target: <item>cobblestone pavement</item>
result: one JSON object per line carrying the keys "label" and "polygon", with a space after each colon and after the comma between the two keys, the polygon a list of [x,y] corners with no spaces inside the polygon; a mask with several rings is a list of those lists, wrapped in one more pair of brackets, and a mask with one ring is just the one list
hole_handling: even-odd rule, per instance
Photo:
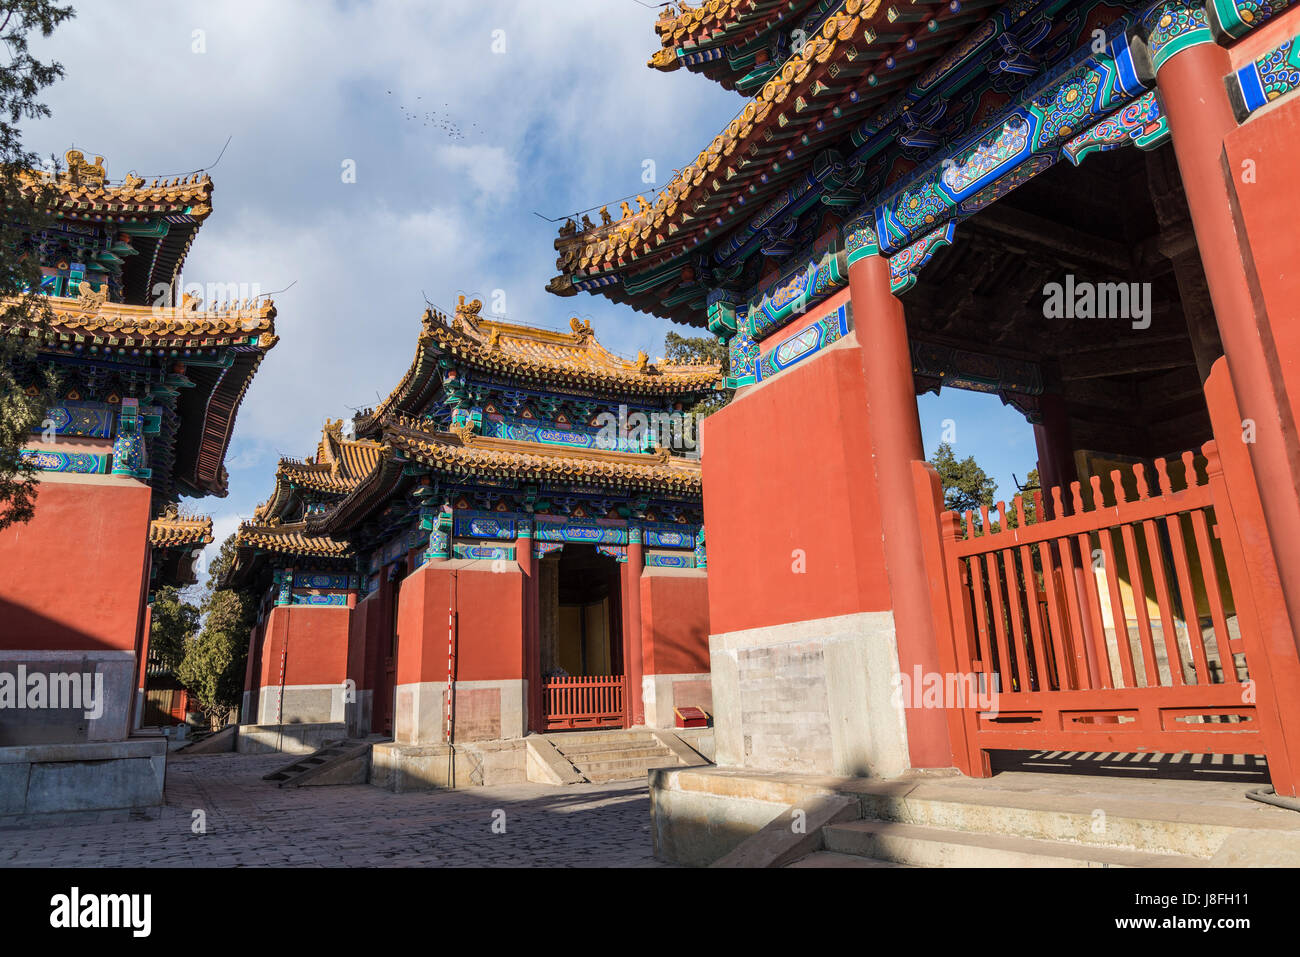
{"label": "cobblestone pavement", "polygon": [[[42,866],[95,867],[142,866],[270,866],[629,867],[666,866],[652,858],[648,793],[644,782],[554,787],[532,784],[399,794],[366,785],[280,788],[260,777],[287,762],[284,755],[229,755],[173,757],[168,761],[165,806],[151,813],[106,812],[69,821],[0,829],[0,867]],[[205,812],[206,833],[192,833],[196,809]],[[505,833],[494,833],[494,812],[504,812]]]}

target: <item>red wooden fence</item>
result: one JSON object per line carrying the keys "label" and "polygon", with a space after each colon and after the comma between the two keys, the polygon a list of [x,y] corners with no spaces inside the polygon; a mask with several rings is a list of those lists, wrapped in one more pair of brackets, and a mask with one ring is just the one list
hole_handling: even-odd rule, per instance
{"label": "red wooden fence", "polygon": [[[1154,461],[1160,489],[1154,495],[1142,465],[1132,466],[1133,496],[1118,469],[1111,473],[1114,504],[1104,505],[1100,478],[1092,477],[1092,506],[1085,506],[1078,483],[1072,483],[1069,502],[1054,488],[1048,503],[1035,491],[1030,510],[1021,496],[975,515],[946,512],[941,517],[946,584],[955,646],[955,664],[980,690],[998,689],[997,698],[963,702],[966,744],[973,764],[988,749],[1263,753],[1254,687],[1249,678],[1242,632],[1256,627],[1235,530],[1222,528],[1214,506],[1223,489],[1216,450],[1211,442],[1203,449],[1211,464],[1209,477],[1198,476],[1191,451],[1181,456],[1186,479],[1175,492],[1165,459]],[[1199,595],[1207,613],[1204,624],[1196,606]]]}
{"label": "red wooden fence", "polygon": [[625,676],[568,676],[547,678],[543,685],[543,697],[547,730],[624,727]]}

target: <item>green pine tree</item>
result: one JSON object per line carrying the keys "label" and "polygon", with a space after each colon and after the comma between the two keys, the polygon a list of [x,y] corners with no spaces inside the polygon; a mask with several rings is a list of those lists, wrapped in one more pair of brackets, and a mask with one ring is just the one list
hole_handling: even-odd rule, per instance
{"label": "green pine tree", "polygon": [[[665,336],[664,357],[666,363],[716,363],[721,365],[723,376],[727,371],[728,356],[725,346],[712,336],[688,337],[669,331]],[[687,411],[701,416],[705,416],[723,407],[730,401],[731,393],[725,389],[702,397]]]}
{"label": "green pine tree", "polygon": [[992,505],[997,485],[978,464],[972,455],[960,460],[956,458],[951,443],[941,443],[929,461],[939,474],[944,492],[944,503],[946,509],[960,513],[970,510],[978,512],[981,506]]}
{"label": "green pine tree", "polygon": [[9,57],[0,57],[0,210],[6,211],[0,223],[0,530],[33,517],[37,490],[35,465],[20,454],[24,445],[40,427],[59,386],[53,370],[38,364],[35,342],[50,322],[48,304],[40,293],[40,260],[29,236],[45,222],[53,191],[50,182],[33,184],[28,174],[37,166],[37,155],[24,148],[18,124],[24,120],[50,116],[49,108],[37,100],[41,91],[64,73],[58,62],[42,62],[30,55],[28,43],[30,35],[50,36],[57,25],[73,16],[72,7],[59,7],[45,0],[0,0],[0,41]]}
{"label": "green pine tree", "polygon": [[178,678],[199,700],[201,708],[213,723],[242,700],[250,632],[256,619],[257,597],[248,592],[226,586],[225,575],[234,556],[235,536],[231,535],[223,543],[211,565],[201,604],[202,626],[197,638],[188,643],[184,658],[177,671]]}
{"label": "green pine tree", "polygon": [[183,600],[180,590],[174,586],[167,586],[158,590],[151,605],[150,658],[155,660],[167,670],[175,671],[184,659],[190,642],[199,631],[200,611],[198,607]]}

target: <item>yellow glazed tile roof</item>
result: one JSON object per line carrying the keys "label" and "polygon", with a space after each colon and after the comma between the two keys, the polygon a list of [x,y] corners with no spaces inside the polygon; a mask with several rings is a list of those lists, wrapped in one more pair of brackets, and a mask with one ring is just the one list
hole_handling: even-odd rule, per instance
{"label": "yellow glazed tile roof", "polygon": [[213,540],[213,522],[211,516],[181,516],[175,506],[170,506],[164,515],[151,521],[149,531],[149,544],[155,548],[163,548],[210,544]]}
{"label": "yellow glazed tile roof", "polygon": [[[661,246],[693,219],[692,211],[710,195],[731,184],[730,166],[743,162],[754,140],[763,136],[773,112],[796,106],[797,94],[817,70],[840,55],[866,56],[875,38],[871,27],[885,15],[880,0],[847,0],[840,11],[827,18],[798,54],[793,54],[724,130],[662,189],[652,204],[639,197],[637,210],[623,202],[621,219],[615,220],[605,215],[601,224],[578,233],[571,220],[556,243],[561,252],[559,265],[565,274],[580,275],[616,268]],[[862,46],[851,50],[856,39]],[[869,51],[882,57],[884,51]]]}
{"label": "yellow glazed tile roof", "polygon": [[109,184],[102,157],[95,157],[95,163],[88,162],[82,152],[76,149],[67,151],[63,170],[53,180],[50,174],[37,171],[26,174],[24,180],[31,187],[52,183],[56,190],[53,211],[76,211],[82,213],[114,213],[135,212],[155,215],[182,211],[200,221],[210,215],[213,185],[209,175],[196,173],[186,177],[147,181],[129,174],[120,184]]}
{"label": "yellow glazed tile roof", "polygon": [[567,447],[480,436],[466,430],[450,433],[428,432],[417,421],[395,416],[384,421],[386,439],[392,447],[434,467],[459,474],[471,474],[478,477],[560,481],[613,488],[636,487],[683,495],[701,494],[701,475],[698,461],[670,455],[666,449],[654,454]]}
{"label": "yellow glazed tile roof", "polygon": [[[180,307],[139,306],[107,301],[102,286],[95,292],[84,283],[78,297],[41,297],[51,310],[49,329],[43,334],[46,340],[130,346],[229,345],[235,339],[256,339],[256,345],[263,350],[272,348],[279,340],[274,331],[275,306],[270,299],[222,304],[207,308],[187,296]],[[0,312],[0,332],[21,331],[7,327]]]}
{"label": "yellow glazed tile roof", "polygon": [[350,545],[326,536],[308,536],[304,533],[306,526],[304,522],[282,525],[276,524],[273,519],[272,524],[261,525],[250,523],[241,524],[237,532],[237,545],[249,546],[268,551],[324,557],[342,557],[350,554]]}
{"label": "yellow glazed tile roof", "polygon": [[558,332],[480,317],[480,301],[465,302],[463,296],[450,323],[433,311],[425,312],[424,329],[442,347],[487,367],[537,378],[578,377],[587,383],[633,387],[640,391],[679,391],[711,388],[721,375],[719,364],[653,364],[643,352],[634,360],[626,360],[607,350],[596,339],[589,320],[570,319],[570,332]]}

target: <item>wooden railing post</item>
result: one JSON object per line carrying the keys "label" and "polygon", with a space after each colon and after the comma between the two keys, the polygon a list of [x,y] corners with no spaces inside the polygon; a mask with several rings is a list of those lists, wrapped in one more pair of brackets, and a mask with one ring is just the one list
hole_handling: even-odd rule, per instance
{"label": "wooden railing post", "polygon": [[[1296,659],[1289,624],[1260,503],[1252,488],[1238,488],[1234,496],[1224,475],[1224,454],[1239,457],[1237,469],[1250,468],[1246,447],[1221,449],[1215,440],[1203,446],[1216,519],[1215,533],[1221,542],[1240,633],[1245,650],[1249,681],[1242,685],[1243,700],[1253,694],[1272,785],[1279,795],[1300,797],[1300,723],[1294,708],[1284,709],[1282,701],[1300,701],[1300,663]],[[1219,644],[1220,662],[1225,671],[1236,666],[1225,636]],[[1210,378],[1227,371],[1220,358]],[[1230,385],[1215,384],[1217,388],[1230,390]],[[1243,539],[1251,542],[1251,548],[1243,548]],[[1207,394],[1212,382],[1206,381]]]}
{"label": "wooden railing post", "polygon": [[[949,578],[952,568],[944,547],[947,541],[956,539],[960,532],[955,513],[943,511],[942,485],[937,472],[924,461],[912,461],[913,483],[921,531],[922,556],[931,580],[931,606],[939,663],[946,675],[959,676],[952,684],[965,690],[974,679],[969,652],[970,644],[964,616],[956,623],[953,602],[960,599],[960,581],[954,587]],[[951,702],[946,714],[953,759],[957,768],[966,775],[984,777],[991,774],[986,756],[974,743],[974,731],[978,719],[973,709],[960,702]]]}

